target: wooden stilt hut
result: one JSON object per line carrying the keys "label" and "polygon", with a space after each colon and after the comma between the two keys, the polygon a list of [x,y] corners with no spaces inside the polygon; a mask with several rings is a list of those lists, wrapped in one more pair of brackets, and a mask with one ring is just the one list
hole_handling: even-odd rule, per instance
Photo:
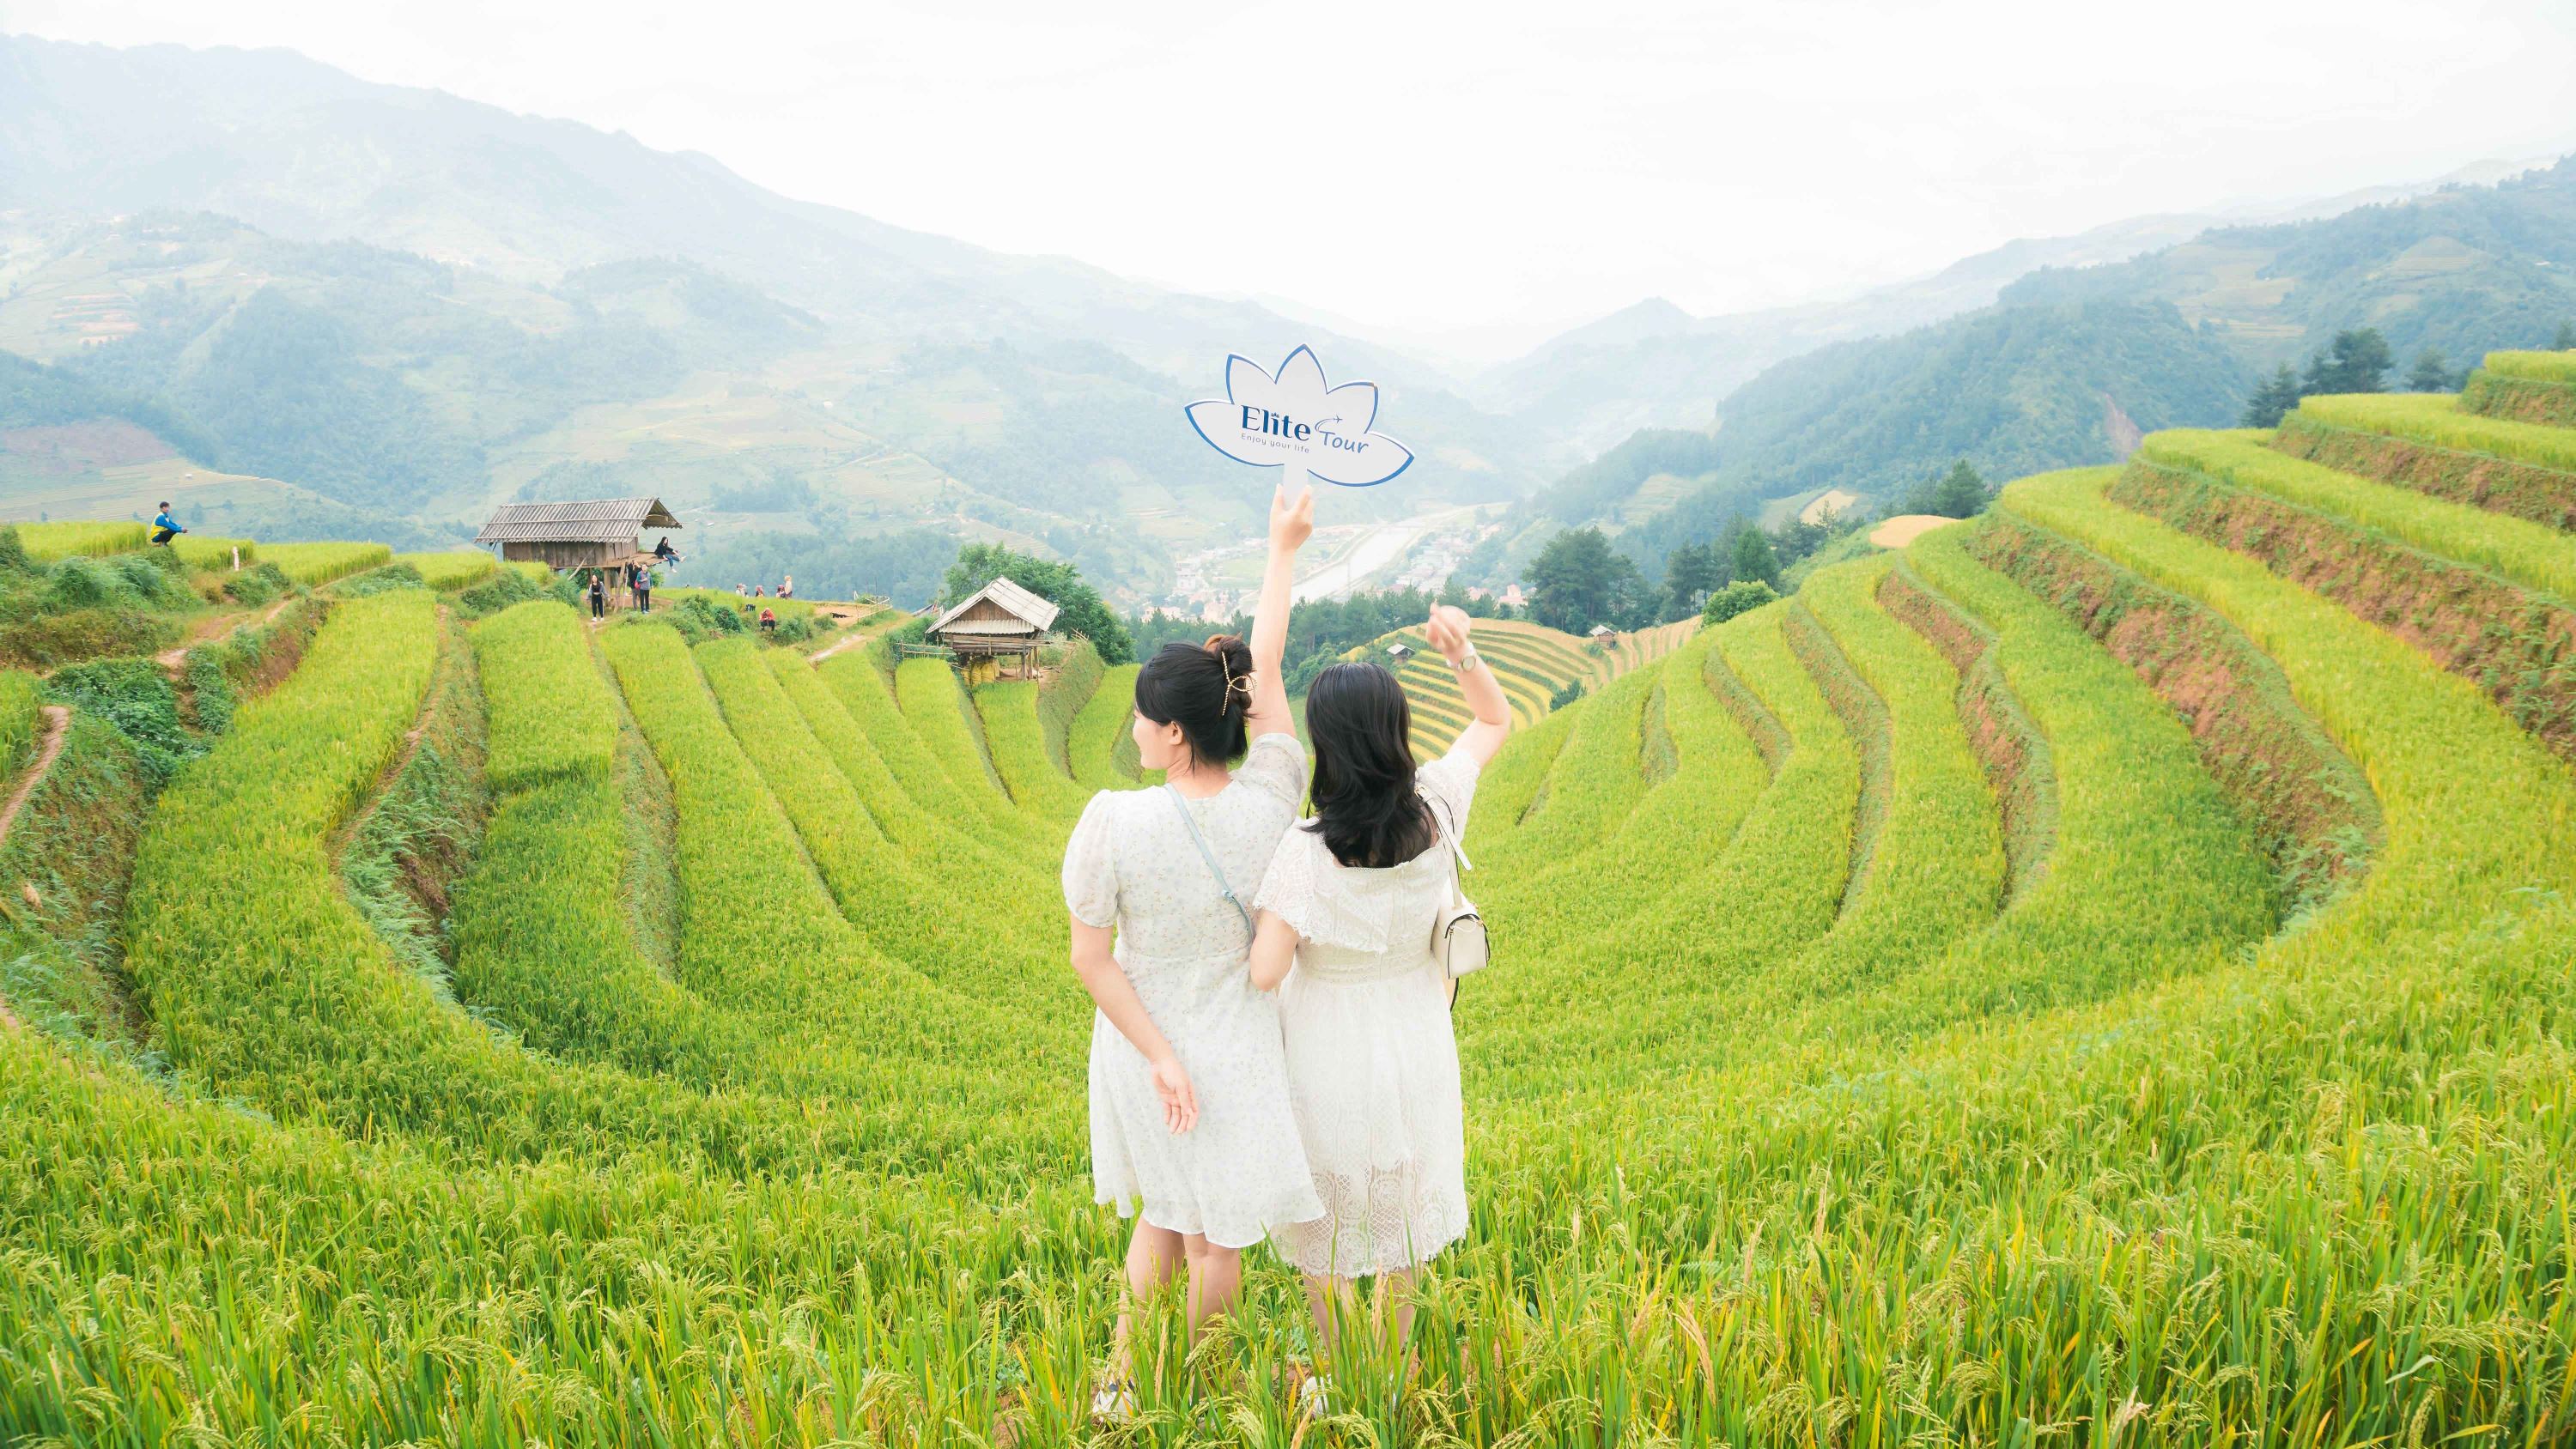
{"label": "wooden stilt hut", "polygon": [[928,640],[955,660],[971,681],[1004,673],[1004,661],[1013,661],[1021,678],[1035,675],[1040,650],[1054,639],[1049,631],[1059,613],[1059,607],[1005,578],[998,577],[939,616],[925,633]]}
{"label": "wooden stilt hut", "polygon": [[558,571],[581,568],[613,569],[634,562],[652,563],[652,556],[642,548],[642,532],[648,528],[677,529],[684,526],[657,498],[646,497],[543,503],[506,503],[494,513],[473,542],[479,545],[498,544],[505,560],[541,562]]}

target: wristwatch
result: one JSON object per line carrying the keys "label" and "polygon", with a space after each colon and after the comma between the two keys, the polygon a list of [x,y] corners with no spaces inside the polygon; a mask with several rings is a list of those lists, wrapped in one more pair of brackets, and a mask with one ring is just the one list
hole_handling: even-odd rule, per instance
{"label": "wristwatch", "polygon": [[1481,658],[1472,647],[1457,659],[1450,662],[1453,671],[1463,674],[1470,671],[1481,663]]}

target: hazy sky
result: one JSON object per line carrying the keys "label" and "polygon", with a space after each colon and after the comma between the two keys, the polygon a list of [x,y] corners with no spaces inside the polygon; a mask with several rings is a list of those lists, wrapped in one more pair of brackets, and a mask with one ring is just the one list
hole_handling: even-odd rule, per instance
{"label": "hazy sky", "polygon": [[2576,146],[2576,0],[2171,1],[2146,9],[2040,1],[1975,5],[1822,0],[1752,6],[1646,0],[1275,3],[703,3],[459,0],[400,5],[303,0],[0,0],[0,28],[80,40],[288,46],[361,75],[623,130],[658,148],[701,150],[772,189],[1005,250],[1060,253],[1192,291],[1279,296],[1460,352],[1501,352],[1652,294],[1704,313],[1783,303],[1917,274],[2015,237],[2069,233],[2121,217],[2253,198],[2290,199],[2436,175],[2477,159]]}

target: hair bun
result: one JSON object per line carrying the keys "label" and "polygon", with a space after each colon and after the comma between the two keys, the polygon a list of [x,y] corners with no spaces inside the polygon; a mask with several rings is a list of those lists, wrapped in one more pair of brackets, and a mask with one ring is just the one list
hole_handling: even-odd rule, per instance
{"label": "hair bun", "polygon": [[1251,695],[1254,661],[1247,644],[1241,637],[1229,634],[1210,635],[1201,647],[1218,663],[1224,674],[1226,693],[1224,707],[1227,715],[1248,714]]}

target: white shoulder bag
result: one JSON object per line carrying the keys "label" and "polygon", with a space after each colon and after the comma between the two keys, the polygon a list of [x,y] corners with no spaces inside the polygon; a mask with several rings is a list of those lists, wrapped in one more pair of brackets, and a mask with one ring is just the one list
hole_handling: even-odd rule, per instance
{"label": "white shoulder bag", "polygon": [[1435,825],[1455,860],[1450,901],[1435,914],[1430,950],[1446,976],[1454,980],[1484,968],[1489,962],[1489,935],[1478,908],[1465,896],[1459,873],[1474,868],[1438,810],[1434,809]]}

